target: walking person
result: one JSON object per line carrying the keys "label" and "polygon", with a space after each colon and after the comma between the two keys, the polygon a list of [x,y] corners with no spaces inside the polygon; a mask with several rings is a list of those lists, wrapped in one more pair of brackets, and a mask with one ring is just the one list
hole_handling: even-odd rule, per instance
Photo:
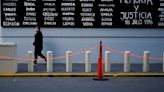
{"label": "walking person", "polygon": [[47,60],[45,56],[41,53],[43,49],[43,36],[39,26],[36,26],[35,30],[36,34],[35,35],[35,39],[33,43],[33,44],[35,48],[35,52],[34,50],[35,57],[34,64],[37,64],[37,60],[38,56],[42,57],[45,61],[46,63]]}

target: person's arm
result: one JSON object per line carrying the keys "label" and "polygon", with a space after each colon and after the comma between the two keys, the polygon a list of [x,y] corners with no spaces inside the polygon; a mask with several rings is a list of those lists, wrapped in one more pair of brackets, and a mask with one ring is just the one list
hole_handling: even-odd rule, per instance
{"label": "person's arm", "polygon": [[35,38],[33,43],[34,47],[36,45],[36,41],[37,37],[36,38],[37,34],[35,34]]}
{"label": "person's arm", "polygon": [[34,47],[35,45],[35,40],[33,43]]}

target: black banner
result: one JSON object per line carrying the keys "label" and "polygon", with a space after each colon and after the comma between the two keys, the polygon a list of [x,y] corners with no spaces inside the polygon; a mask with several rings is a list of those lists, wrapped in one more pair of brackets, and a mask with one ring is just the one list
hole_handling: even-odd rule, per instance
{"label": "black banner", "polygon": [[42,26],[43,27],[59,27],[82,28],[164,28],[164,0],[2,0],[1,3],[1,26],[6,27],[32,27],[38,25]]}

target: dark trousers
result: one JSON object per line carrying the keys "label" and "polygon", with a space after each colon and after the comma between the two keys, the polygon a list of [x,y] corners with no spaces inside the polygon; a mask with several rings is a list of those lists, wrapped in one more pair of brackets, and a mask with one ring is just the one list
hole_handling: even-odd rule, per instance
{"label": "dark trousers", "polygon": [[46,57],[40,52],[43,50],[37,49],[35,47],[35,61],[37,61],[38,56],[42,57],[46,62]]}

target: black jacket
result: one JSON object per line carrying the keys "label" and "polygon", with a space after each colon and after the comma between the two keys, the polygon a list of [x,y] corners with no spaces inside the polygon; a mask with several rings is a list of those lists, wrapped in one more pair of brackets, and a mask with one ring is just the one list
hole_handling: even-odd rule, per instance
{"label": "black jacket", "polygon": [[43,48],[43,36],[41,31],[37,32],[35,35],[35,39],[33,44],[35,47],[35,49],[42,50]]}

